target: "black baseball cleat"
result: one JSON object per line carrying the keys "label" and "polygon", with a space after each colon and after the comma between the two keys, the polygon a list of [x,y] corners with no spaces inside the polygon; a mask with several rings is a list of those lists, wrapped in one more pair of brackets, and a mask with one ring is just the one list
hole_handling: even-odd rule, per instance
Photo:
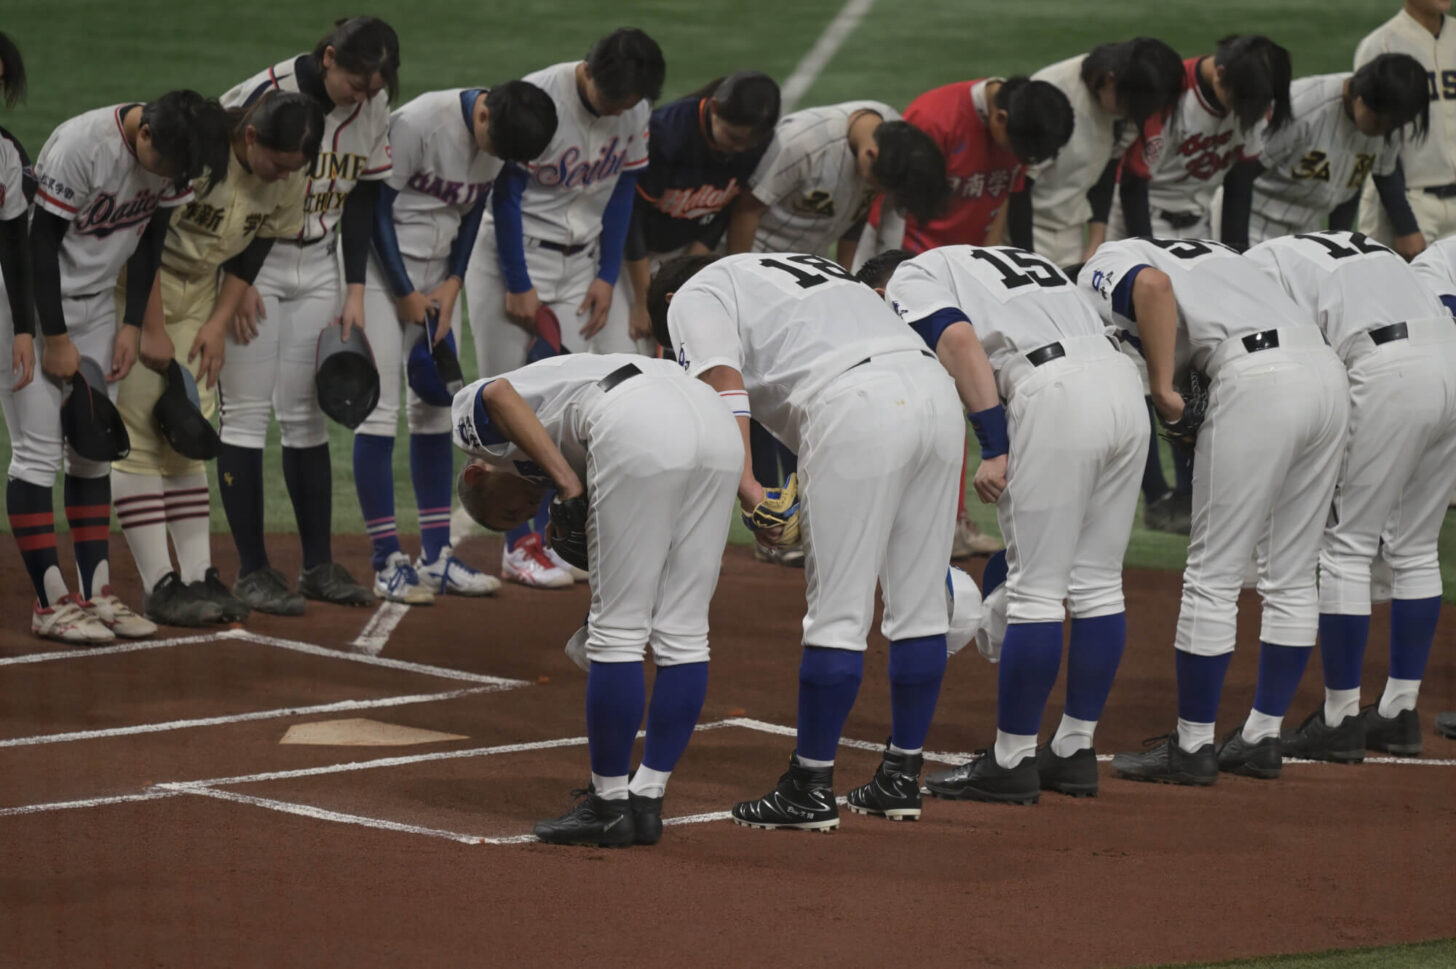
{"label": "black baseball cleat", "polygon": [[781,776],[775,789],[757,800],[739,802],[731,811],[733,821],[748,828],[805,830],[827,833],[839,827],[839,817],[833,790],[833,767],[813,768],[800,765],[794,756],[787,771]]}
{"label": "black baseball cleat", "polygon": [[1423,747],[1419,716],[1415,710],[1399,711],[1393,719],[1379,715],[1377,704],[1362,709],[1361,718],[1364,726],[1367,749],[1405,757],[1420,757]]}
{"label": "black baseball cleat", "polygon": [[251,609],[268,614],[294,616],[303,615],[305,611],[305,601],[303,596],[290,590],[284,577],[279,571],[269,566],[264,566],[238,579],[233,588],[233,595]]}
{"label": "black baseball cleat", "polygon": [[980,750],[972,760],[952,770],[933,773],[926,777],[926,789],[934,796],[947,799],[1020,804],[1038,803],[1041,787],[1035,756],[1024,757],[1014,768],[1004,768],[996,762],[993,750]]}
{"label": "black baseball cleat", "polygon": [[891,752],[887,746],[881,763],[870,782],[850,791],[846,798],[847,806],[854,812],[865,815],[884,817],[892,821],[918,821],[922,812],[922,802],[919,781],[919,776],[923,766],[923,755]]}
{"label": "black baseball cleat", "polygon": [[1435,720],[1435,728],[1438,734],[1448,739],[1456,740],[1456,712],[1444,712],[1436,715]]}
{"label": "black baseball cleat", "polygon": [[205,571],[203,580],[190,584],[190,588],[203,597],[217,606],[220,612],[219,622],[227,623],[240,622],[246,618],[250,611],[249,607],[240,600],[233,596],[221,579],[218,570],[213,566]]}
{"label": "black baseball cleat", "polygon": [[183,582],[176,572],[167,572],[144,597],[144,615],[157,624],[182,627],[195,627],[219,621],[222,615],[220,607],[204,598],[200,589],[193,589]]}
{"label": "black baseball cleat", "polygon": [[1145,751],[1115,755],[1111,763],[1114,770],[1126,778],[1132,780],[1195,786],[1209,786],[1217,781],[1219,766],[1214,744],[1204,744],[1195,752],[1184,751],[1179,744],[1176,730],[1171,733],[1145,741]]}
{"label": "black baseball cleat", "polygon": [[1094,797],[1098,795],[1099,783],[1096,754],[1092,748],[1084,748],[1064,757],[1056,755],[1049,744],[1037,749],[1035,763],[1041,790],[1055,792],[1075,797]]}
{"label": "black baseball cleat", "polygon": [[1245,739],[1240,725],[1224,738],[1217,751],[1218,769],[1223,772],[1261,779],[1277,779],[1282,771],[1281,745],[1279,737],[1271,735],[1256,742],[1250,742]]}
{"label": "black baseball cleat", "polygon": [[303,571],[299,574],[298,589],[302,597],[347,606],[370,606],[375,604],[376,599],[372,592],[361,585],[337,562],[325,562]]}
{"label": "black baseball cleat", "polygon": [[576,845],[594,845],[600,847],[624,847],[633,844],[636,839],[634,817],[629,798],[607,800],[585,789],[571,792],[580,799],[574,808],[560,818],[541,821],[534,826],[533,833],[540,841],[551,844]]}
{"label": "black baseball cleat", "polygon": [[1281,738],[1281,749],[1283,757],[1340,763],[1360,763],[1365,759],[1366,743],[1364,722],[1359,715],[1347,715],[1338,725],[1331,727],[1325,721],[1323,708],[1314,710],[1294,731],[1285,731]]}
{"label": "black baseball cleat", "polygon": [[629,801],[634,827],[634,845],[655,845],[661,840],[663,826],[662,819],[663,797],[648,797],[629,793]]}

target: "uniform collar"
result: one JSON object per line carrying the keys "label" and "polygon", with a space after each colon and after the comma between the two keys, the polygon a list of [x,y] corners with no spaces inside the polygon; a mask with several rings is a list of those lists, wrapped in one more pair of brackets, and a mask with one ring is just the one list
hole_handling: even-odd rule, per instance
{"label": "uniform collar", "polygon": [[1437,40],[1444,34],[1445,25],[1450,19],[1448,15],[1443,14],[1441,20],[1441,26],[1436,35],[1431,35],[1427,28],[1412,16],[1403,4],[1397,14],[1397,18],[1403,18],[1411,29],[1418,31],[1421,36]]}
{"label": "uniform collar", "polygon": [[489,89],[481,88],[472,88],[461,91],[460,102],[464,124],[473,141],[474,135],[473,110],[476,101],[481,94],[488,93]]}
{"label": "uniform collar", "polygon": [[974,108],[983,123],[988,120],[989,112],[986,96],[986,88],[989,82],[1002,82],[1005,78],[997,77],[992,77],[973,82],[970,87],[970,94]]}

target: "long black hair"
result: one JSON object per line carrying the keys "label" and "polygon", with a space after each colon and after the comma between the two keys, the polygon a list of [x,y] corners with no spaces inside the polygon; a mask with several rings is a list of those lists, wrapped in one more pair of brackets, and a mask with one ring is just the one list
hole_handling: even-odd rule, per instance
{"label": "long black hair", "polygon": [[621,102],[633,97],[653,101],[659,99],[665,76],[665,62],[660,46],[647,34],[638,28],[622,27],[597,40],[588,51],[585,64],[597,89],[608,101]]}
{"label": "long black hair", "polygon": [[259,145],[269,150],[287,153],[301,152],[311,168],[320,150],[324,124],[323,110],[317,100],[304,94],[270,89],[245,108],[235,108],[228,111],[232,133],[239,134],[249,126],[254,127]]}
{"label": "long black hair", "polygon": [[1359,97],[1371,111],[1388,121],[1390,126],[1384,138],[1389,142],[1399,130],[1407,125],[1413,125],[1415,140],[1424,140],[1429,128],[1429,99],[1427,73],[1422,65],[1410,55],[1388,53],[1380,55],[1360,68],[1351,79],[1350,95]]}
{"label": "long black hair", "polygon": [[175,186],[181,190],[205,172],[210,173],[209,185],[219,184],[226,179],[230,149],[230,124],[227,112],[216,99],[207,98],[195,91],[183,89],[168,92],[159,98],[143,105],[140,124],[149,127],[152,146],[169,166]]}
{"label": "long black hair", "polygon": [[883,122],[874,130],[873,138],[878,151],[870,170],[876,182],[902,208],[918,221],[927,222],[941,214],[949,203],[951,194],[947,178],[945,160],[939,145],[924,131],[910,123],[901,120]]}
{"label": "long black hair", "polygon": [[1178,54],[1164,41],[1149,37],[1136,37],[1126,41],[1102,44],[1092,50],[1084,60],[1080,72],[1081,80],[1094,92],[1111,75],[1119,108],[1126,112],[1126,119],[1139,127],[1150,117],[1172,109],[1181,95],[1184,66]]}
{"label": "long black hair", "polygon": [[19,50],[13,39],[0,31],[0,63],[3,63],[4,73],[0,80],[3,84],[5,105],[11,108],[24,99],[27,89],[24,62]]}
{"label": "long black hair", "polygon": [[1223,86],[1228,93],[1230,102],[1223,107],[1234,114],[1242,130],[1247,131],[1268,114],[1269,131],[1276,131],[1288,124],[1292,117],[1289,89],[1292,77],[1291,59],[1287,49],[1261,35],[1232,35],[1219,40],[1214,57],[1214,65],[1224,69]]}
{"label": "long black hair", "polygon": [[708,98],[716,102],[718,116],[728,123],[749,128],[760,138],[765,139],[771,135],[780,117],[781,105],[781,94],[779,86],[771,76],[755,70],[742,70],[712,80],[687,97],[697,100]]}
{"label": "long black hair", "polygon": [[322,71],[325,49],[333,47],[335,65],[345,72],[369,78],[377,73],[383,78],[390,102],[397,100],[400,53],[398,35],[388,23],[373,16],[357,16],[336,21],[334,29],[318,42],[312,54],[316,66]]}

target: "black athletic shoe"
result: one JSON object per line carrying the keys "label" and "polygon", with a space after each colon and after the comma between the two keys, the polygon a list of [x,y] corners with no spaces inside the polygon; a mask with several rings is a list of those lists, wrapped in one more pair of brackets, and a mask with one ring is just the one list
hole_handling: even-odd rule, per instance
{"label": "black athletic shoe", "polygon": [[184,627],[195,627],[218,621],[222,617],[221,609],[183,582],[176,572],[167,572],[144,597],[144,615],[157,624]]}
{"label": "black athletic shoe", "polygon": [[1456,740],[1456,712],[1444,712],[1436,715],[1435,720],[1435,728],[1438,734],[1446,738]]}
{"label": "black athletic shoe", "polygon": [[1379,715],[1377,705],[1372,705],[1362,710],[1361,717],[1365,731],[1367,749],[1407,757],[1420,757],[1423,747],[1419,717],[1415,710],[1400,711],[1393,719]]}
{"label": "black athletic shoe", "polygon": [[1251,743],[1244,738],[1240,725],[1224,738],[1217,751],[1217,761],[1219,771],[1262,779],[1277,779],[1282,771],[1281,740],[1276,736],[1270,736]]}
{"label": "black athletic shoe", "polygon": [[213,566],[205,571],[204,579],[199,582],[192,583],[188,586],[202,597],[216,605],[220,611],[220,618],[216,621],[227,623],[240,622],[246,618],[250,611],[248,606],[232,595],[221,579],[218,570]]}
{"label": "black athletic shoe", "polygon": [[1035,804],[1039,799],[1041,786],[1035,756],[1024,757],[1014,768],[1003,768],[996,761],[992,750],[982,750],[970,761],[952,770],[933,773],[927,776],[926,789],[936,797],[959,800],[1024,804]]}
{"label": "black athletic shoe", "polygon": [[1055,792],[1076,797],[1094,797],[1098,795],[1099,783],[1096,754],[1092,748],[1084,748],[1064,757],[1055,756],[1049,744],[1038,748],[1035,760],[1041,790]]}
{"label": "black athletic shoe", "polygon": [[635,836],[634,845],[655,845],[660,841],[662,834],[662,814],[663,798],[642,796],[635,794],[629,794],[630,809],[632,814]]}
{"label": "black athletic shoe", "polygon": [[1124,777],[1131,780],[1198,786],[1207,786],[1216,783],[1219,766],[1214,744],[1204,744],[1195,752],[1186,752],[1179,746],[1176,730],[1168,735],[1152,738],[1145,742],[1145,750],[1135,753],[1123,753],[1113,756],[1112,767]]}
{"label": "black athletic shoe", "polygon": [[886,748],[881,764],[870,782],[849,792],[846,799],[849,808],[859,814],[884,817],[892,821],[918,821],[922,812],[922,803],[919,778],[923,765],[923,755],[894,753]]}
{"label": "black athletic shoe", "polygon": [[534,826],[533,833],[543,842],[553,844],[595,845],[601,847],[624,847],[634,843],[636,836],[630,798],[606,800],[587,790],[577,790],[572,793],[580,799],[574,808],[560,818],[541,821]]}
{"label": "black athletic shoe", "polygon": [[800,765],[795,756],[773,791],[756,800],[740,802],[731,811],[734,823],[753,828],[806,830],[828,833],[839,826],[839,817],[833,790],[833,767],[813,768]]}
{"label": "black athletic shoe", "polygon": [[303,615],[305,611],[304,597],[290,590],[282,574],[270,566],[265,566],[240,578],[233,587],[234,596],[253,610],[269,614],[293,616]]}
{"label": "black athletic shoe", "polygon": [[1360,715],[1348,715],[1334,728],[1325,723],[1323,707],[1310,714],[1294,731],[1285,731],[1280,739],[1283,757],[1340,763],[1360,763],[1365,759],[1366,741],[1364,722]]}
{"label": "black athletic shoe", "polygon": [[338,563],[328,562],[300,572],[298,584],[299,592],[303,597],[348,606],[373,606],[377,600],[372,592],[361,585]]}

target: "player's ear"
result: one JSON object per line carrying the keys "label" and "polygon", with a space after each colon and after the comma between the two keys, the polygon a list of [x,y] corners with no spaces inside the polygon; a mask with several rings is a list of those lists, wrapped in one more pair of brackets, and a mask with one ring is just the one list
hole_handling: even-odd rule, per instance
{"label": "player's ear", "polygon": [[993,108],[991,116],[994,123],[1000,128],[1005,129],[1009,123],[1009,112],[1006,108]]}
{"label": "player's ear", "polygon": [[479,486],[490,473],[486,466],[481,462],[477,460],[467,463],[462,470],[462,480],[471,487]]}
{"label": "player's ear", "polygon": [[675,294],[675,291],[671,291],[664,294],[664,304],[669,306]]}
{"label": "player's ear", "polygon": [[329,45],[325,47],[321,61],[322,66],[326,70],[331,69],[335,66],[336,60],[336,51],[333,45]]}

